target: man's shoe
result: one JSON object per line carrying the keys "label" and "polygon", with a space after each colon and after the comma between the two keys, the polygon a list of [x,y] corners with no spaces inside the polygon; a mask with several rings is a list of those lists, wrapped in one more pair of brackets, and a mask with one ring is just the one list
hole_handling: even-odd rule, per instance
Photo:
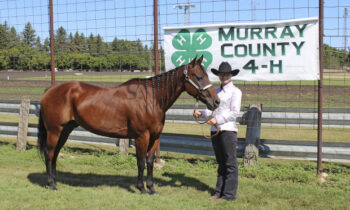
{"label": "man's shoe", "polygon": [[236,200],[236,198],[228,198],[224,196],[220,198],[222,200],[231,201],[231,202]]}
{"label": "man's shoe", "polygon": [[220,197],[216,195],[214,195],[210,197],[210,201],[211,200],[215,201],[220,200]]}

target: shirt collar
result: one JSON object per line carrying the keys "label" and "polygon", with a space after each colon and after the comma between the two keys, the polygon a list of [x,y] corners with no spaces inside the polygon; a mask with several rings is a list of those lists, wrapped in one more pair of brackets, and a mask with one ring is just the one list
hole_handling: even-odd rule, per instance
{"label": "shirt collar", "polygon": [[231,89],[233,85],[232,81],[231,83],[230,81],[229,83],[223,86],[220,86],[220,90],[223,90],[225,92],[229,89]]}

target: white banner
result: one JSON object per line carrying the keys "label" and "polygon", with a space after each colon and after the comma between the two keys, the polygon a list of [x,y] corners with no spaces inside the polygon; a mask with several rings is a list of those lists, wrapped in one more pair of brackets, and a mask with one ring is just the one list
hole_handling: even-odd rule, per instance
{"label": "white banner", "polygon": [[259,23],[238,23],[214,25],[174,27],[164,27],[164,41],[166,70],[170,70],[176,67],[189,63],[194,57],[204,55],[203,64],[209,75],[211,81],[219,81],[217,77],[210,72],[211,68],[218,69],[221,62],[225,61],[230,63],[233,69],[240,69],[240,73],[232,79],[244,81],[277,81],[300,80],[319,80],[319,53],[318,18],[309,18]]}

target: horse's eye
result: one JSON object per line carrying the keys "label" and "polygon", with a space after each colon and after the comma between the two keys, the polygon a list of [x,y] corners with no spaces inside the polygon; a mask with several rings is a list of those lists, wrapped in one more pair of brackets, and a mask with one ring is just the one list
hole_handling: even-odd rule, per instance
{"label": "horse's eye", "polygon": [[196,76],[196,79],[199,81],[203,79],[202,77]]}

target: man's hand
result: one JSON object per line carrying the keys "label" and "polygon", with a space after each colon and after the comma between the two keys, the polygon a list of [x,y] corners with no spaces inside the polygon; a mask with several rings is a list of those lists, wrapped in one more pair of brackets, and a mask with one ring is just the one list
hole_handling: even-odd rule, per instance
{"label": "man's hand", "polygon": [[212,125],[218,124],[217,123],[216,118],[211,118],[208,122],[207,120],[207,124]]}
{"label": "man's hand", "polygon": [[201,116],[201,112],[197,110],[194,110],[193,115],[195,118],[199,118]]}

